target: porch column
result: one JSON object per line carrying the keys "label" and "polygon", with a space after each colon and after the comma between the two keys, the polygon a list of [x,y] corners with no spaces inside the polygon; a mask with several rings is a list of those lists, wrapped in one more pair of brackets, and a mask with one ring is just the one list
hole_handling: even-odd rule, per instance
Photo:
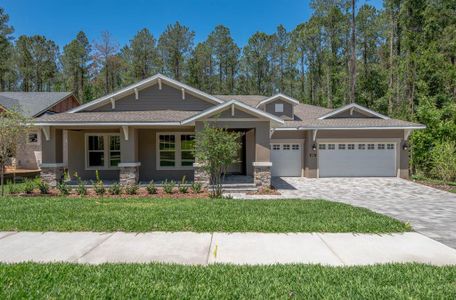
{"label": "porch column", "polygon": [[42,143],[42,156],[41,173],[40,175],[42,180],[47,183],[52,187],[55,187],[63,178],[64,171],[63,156],[63,143],[62,130],[51,127],[42,127],[43,134]]}
{"label": "porch column", "polygon": [[119,183],[122,185],[129,185],[138,183],[139,177],[139,168],[141,164],[138,161],[138,145],[137,130],[138,129],[126,126],[122,126],[120,131],[121,131],[120,145],[121,155],[121,161],[118,166],[120,170],[119,179]]}
{"label": "porch column", "polygon": [[261,126],[257,126],[255,129],[255,162],[253,162],[253,172],[254,182],[258,189],[270,188],[271,184],[271,171],[272,163],[270,159],[270,125],[268,121],[268,123],[264,122],[265,124]]}
{"label": "porch column", "polygon": [[[210,174],[209,174],[204,170],[203,166],[203,162],[196,162],[193,164],[194,172],[194,182],[196,182],[201,183],[204,188],[208,187],[210,183]],[[195,133],[202,131],[204,128],[204,123],[200,121],[195,123]]]}

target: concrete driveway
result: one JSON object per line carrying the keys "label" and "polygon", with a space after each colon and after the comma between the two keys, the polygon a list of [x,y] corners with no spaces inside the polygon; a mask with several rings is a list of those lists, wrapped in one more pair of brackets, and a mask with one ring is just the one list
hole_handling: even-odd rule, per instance
{"label": "concrete driveway", "polygon": [[320,198],[350,204],[355,206],[364,207],[379,213],[387,215],[411,224],[416,231],[456,249],[456,194],[439,190],[398,178],[324,178],[316,179],[292,177],[273,178],[273,185],[280,190],[283,197],[288,198],[296,198],[313,199]]}

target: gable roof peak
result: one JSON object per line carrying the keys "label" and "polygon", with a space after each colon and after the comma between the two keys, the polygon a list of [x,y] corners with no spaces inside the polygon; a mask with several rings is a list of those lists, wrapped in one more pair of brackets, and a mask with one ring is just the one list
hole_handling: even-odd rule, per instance
{"label": "gable roof peak", "polygon": [[336,115],[349,109],[355,109],[355,108],[359,110],[367,113],[382,119],[386,120],[390,119],[389,117],[374,111],[358,104],[354,103],[350,103],[338,109],[334,110],[333,111],[318,118],[319,120],[323,120]]}
{"label": "gable roof peak", "polygon": [[256,105],[257,108],[267,103],[275,100],[280,98],[281,99],[290,103],[293,105],[298,105],[300,102],[297,100],[293,98],[281,93],[278,93],[261,101]]}

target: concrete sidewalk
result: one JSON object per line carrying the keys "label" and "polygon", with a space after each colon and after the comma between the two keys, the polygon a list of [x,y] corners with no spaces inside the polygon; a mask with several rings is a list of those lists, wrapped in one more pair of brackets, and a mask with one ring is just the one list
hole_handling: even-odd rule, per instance
{"label": "concrete sidewalk", "polygon": [[216,263],[247,264],[304,263],[336,266],[351,265],[362,265],[382,263],[409,262],[426,263],[436,265],[456,265],[456,250],[418,233],[388,234],[381,235],[369,234],[334,233],[292,233],[286,234],[264,233],[225,233],[161,232],[139,233],[53,232],[0,232],[0,262],[14,263],[27,261],[42,262],[65,262],[94,264],[107,263],[136,263],[157,262],[204,265]]}

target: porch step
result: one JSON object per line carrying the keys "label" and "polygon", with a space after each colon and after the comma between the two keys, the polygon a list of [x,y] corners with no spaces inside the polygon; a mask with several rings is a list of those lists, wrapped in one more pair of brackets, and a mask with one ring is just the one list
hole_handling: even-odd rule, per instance
{"label": "porch step", "polygon": [[256,192],[257,190],[257,188],[224,188],[223,191],[223,193],[241,193]]}

